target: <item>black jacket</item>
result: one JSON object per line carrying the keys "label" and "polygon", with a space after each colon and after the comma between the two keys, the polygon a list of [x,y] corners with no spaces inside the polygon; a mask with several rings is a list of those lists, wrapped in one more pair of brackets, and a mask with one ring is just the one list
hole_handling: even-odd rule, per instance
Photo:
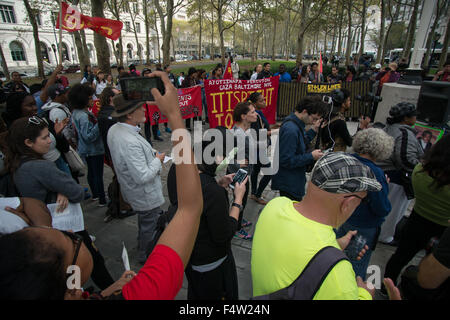
{"label": "black jacket", "polygon": [[108,131],[112,125],[114,125],[117,121],[116,119],[111,117],[112,112],[115,110],[113,106],[102,106],[97,116],[99,129],[105,149],[105,156],[107,160],[112,162],[109,148],[107,142],[107,137]]}
{"label": "black jacket", "polygon": [[[208,264],[216,261],[226,256],[231,251],[231,241],[238,227],[238,221],[228,215],[230,210],[227,190],[218,185],[214,177],[204,173],[200,173],[203,199],[203,211],[201,217],[200,224],[196,240],[189,263],[196,266]],[[167,183],[169,198],[172,205],[176,199],[176,184],[175,165],[172,165],[168,173]]]}

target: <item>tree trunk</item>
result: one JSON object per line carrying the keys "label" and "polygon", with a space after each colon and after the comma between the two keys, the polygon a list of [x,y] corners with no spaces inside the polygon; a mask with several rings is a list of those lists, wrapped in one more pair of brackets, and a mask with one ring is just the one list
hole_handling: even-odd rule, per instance
{"label": "tree trunk", "polygon": [[41,54],[39,38],[38,28],[35,16],[36,16],[36,12],[35,14],[32,9],[28,0],[23,0],[24,2],[25,7],[33,29],[34,42],[35,46],[35,51],[37,62],[38,69],[38,73],[39,77],[44,78],[45,78],[44,70],[43,65],[43,61],[41,57]]}
{"label": "tree trunk", "polygon": [[352,33],[351,29],[352,25],[352,19],[351,14],[352,0],[347,0],[347,4],[348,4],[347,8],[348,28],[347,42],[346,55],[346,65],[349,65],[350,63],[351,52],[352,42]]}
{"label": "tree trunk", "polygon": [[405,44],[402,56],[402,58],[406,58],[409,62],[409,58],[414,40],[414,36],[416,31],[416,26],[418,10],[419,5],[421,1],[419,0],[415,0],[414,5],[413,11],[411,17],[409,25],[408,34]]}
{"label": "tree trunk", "polygon": [[10,81],[10,75],[9,71],[5,58],[2,47],[0,44],[0,49],[1,65],[7,81]]}
{"label": "tree trunk", "polygon": [[275,46],[276,34],[276,30],[277,22],[275,18],[274,19],[273,18],[274,22],[274,23],[272,39],[272,61],[275,61]]}
{"label": "tree trunk", "polygon": [[382,59],[383,48],[385,32],[385,15],[386,7],[385,0],[381,0],[381,15],[379,41],[379,42],[377,50],[377,54],[376,63],[378,64],[383,62]]}
{"label": "tree trunk", "polygon": [[391,1],[389,1],[387,5],[387,9],[389,12],[391,22],[390,23],[386,31],[385,37],[384,38],[382,58],[383,59],[381,63],[384,63],[384,58],[386,54],[388,38],[393,24],[393,22],[397,20],[400,13],[401,3],[402,2],[398,2],[395,10],[396,10],[393,16],[392,17],[391,6]]}
{"label": "tree trunk", "polygon": [[442,69],[444,65],[447,60],[447,56],[449,43],[450,37],[450,7],[449,5],[447,12],[447,23],[445,36],[439,64],[438,70],[442,70]]}
{"label": "tree trunk", "polygon": [[142,60],[142,52],[138,38],[136,27],[136,22],[135,24],[137,12],[134,12],[134,8],[132,11],[132,6],[131,8],[130,3],[126,4],[130,7],[128,7],[130,13],[131,13],[130,15],[133,27],[133,30],[136,42],[138,56],[140,61]]}
{"label": "tree trunk", "polygon": [[309,3],[305,5],[305,1],[303,1],[303,7],[301,11],[300,24],[299,29],[299,33],[297,39],[297,57],[296,62],[299,66],[302,62],[303,56],[303,52],[304,38],[306,26],[306,17],[308,16],[308,12],[309,6],[308,8]]}
{"label": "tree trunk", "polygon": [[[285,40],[286,49],[285,50],[286,60],[288,60],[290,55],[290,50],[289,46],[290,40],[290,16],[291,10],[288,10],[288,14],[286,23]],[[290,9],[291,1],[292,0],[288,0],[288,5]]]}
{"label": "tree trunk", "polygon": [[199,13],[199,44],[198,59],[201,60],[202,60],[202,23],[203,13],[202,2],[200,1],[198,1]]}
{"label": "tree trunk", "polygon": [[[80,69],[84,71],[84,66],[89,65],[91,65],[88,47],[87,46],[86,38],[84,29],[82,29],[82,30],[74,32],[75,40],[79,57],[80,63]],[[72,0],[72,4],[76,6],[78,5],[79,1],[80,0]],[[81,6],[79,11],[83,14]]]}
{"label": "tree trunk", "polygon": [[211,41],[210,56],[211,60],[214,60],[214,9],[212,9],[211,12]]}
{"label": "tree trunk", "polygon": [[431,49],[433,41],[435,37],[435,31],[439,22],[442,11],[444,11],[440,6],[441,2],[442,1],[438,0],[436,6],[436,14],[434,22],[430,31],[428,35],[426,46],[427,51],[423,60],[423,68],[425,69],[429,67],[429,61],[431,53]]}
{"label": "tree trunk", "polygon": [[172,37],[172,27],[173,23],[172,21],[174,9],[174,0],[166,0],[166,13],[165,15],[160,5],[158,0],[155,0],[154,3],[160,18],[161,25],[161,29],[163,40],[162,48],[163,54],[163,65],[167,65],[170,64],[170,41]]}
{"label": "tree trunk", "polygon": [[[108,45],[105,37],[99,34],[94,32],[94,44],[96,49],[97,57],[97,63],[99,68],[106,74],[110,74],[110,57]],[[104,18],[104,0],[91,0],[92,8],[92,17],[99,17]]]}
{"label": "tree trunk", "polygon": [[150,65],[150,43],[149,32],[150,34],[149,21],[148,11],[147,4],[148,6],[147,0],[144,0],[143,3],[143,10],[145,22],[146,43],[146,65]]}
{"label": "tree trunk", "polygon": [[[343,0],[342,1],[340,7],[341,9],[339,15],[339,27],[338,46],[338,56],[341,57],[342,49],[342,27],[343,21],[344,5]],[[339,6],[339,0],[337,3],[338,3]]]}
{"label": "tree trunk", "polygon": [[224,35],[224,30],[222,12],[223,9],[222,2],[223,1],[219,0],[219,3],[217,8],[217,12],[218,16],[217,18],[219,35],[220,37],[220,45],[221,59],[222,65],[226,66],[225,65],[225,60]]}
{"label": "tree trunk", "polygon": [[358,56],[358,58],[362,56],[364,53],[364,48],[365,34],[366,14],[367,0],[363,0],[362,16],[361,31],[360,44],[360,48]]}

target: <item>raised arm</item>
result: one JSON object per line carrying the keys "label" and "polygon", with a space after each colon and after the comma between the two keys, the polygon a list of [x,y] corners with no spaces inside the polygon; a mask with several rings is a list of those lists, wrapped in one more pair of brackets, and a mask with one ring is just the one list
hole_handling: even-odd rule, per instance
{"label": "raised arm", "polygon": [[57,76],[63,69],[63,67],[60,63],[55,69],[49,78],[45,86],[41,91],[40,98],[43,104],[44,103],[45,104],[48,99],[48,94],[47,92],[48,88],[56,82]]}
{"label": "raised arm", "polygon": [[[202,192],[198,170],[195,164],[190,141],[190,135],[184,125],[179,108],[177,91],[165,72],[155,72],[151,76],[160,76],[165,86],[165,95],[162,97],[157,89],[152,89],[152,93],[159,108],[168,118],[169,124],[173,131],[172,136],[173,146],[183,150],[181,153],[174,152],[174,162],[176,165],[176,177],[178,204],[178,209],[175,215],[161,236],[157,244],[161,244],[172,248],[180,257],[185,267],[188,263],[197,235],[203,204]],[[183,159],[176,159],[181,156]]]}

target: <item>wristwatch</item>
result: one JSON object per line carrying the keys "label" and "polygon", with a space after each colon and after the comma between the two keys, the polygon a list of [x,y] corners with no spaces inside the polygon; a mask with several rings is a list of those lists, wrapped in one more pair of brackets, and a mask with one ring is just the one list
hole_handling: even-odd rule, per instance
{"label": "wristwatch", "polygon": [[233,201],[232,206],[234,206],[240,209],[241,212],[243,210],[243,206],[234,202]]}

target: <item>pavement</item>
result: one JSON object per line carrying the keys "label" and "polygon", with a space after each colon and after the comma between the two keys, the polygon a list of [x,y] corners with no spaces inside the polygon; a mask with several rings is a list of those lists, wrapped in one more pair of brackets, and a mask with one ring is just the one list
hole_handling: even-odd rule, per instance
{"label": "pavement", "polygon": [[[118,279],[124,271],[122,260],[122,243],[124,243],[128,251],[131,269],[137,273],[142,266],[137,261],[137,215],[123,219],[115,219],[107,223],[103,221],[107,207],[98,207],[98,202],[87,199],[81,204],[83,208],[86,230],[96,238],[95,243],[105,259],[106,266],[114,279]],[[241,300],[249,300],[252,296],[251,265],[250,267],[252,241],[233,238],[232,243],[232,249],[236,264],[239,288],[239,296]],[[395,252],[395,247],[390,246],[379,243],[372,255],[370,265],[374,265],[379,267],[381,277],[383,276],[385,266],[390,257]],[[254,223],[247,230],[250,234],[254,233],[255,226],[263,206],[249,199],[244,214],[244,218]],[[160,124],[162,142],[154,141],[154,148],[161,152],[171,153],[170,133],[164,132],[164,126]],[[162,209],[167,209],[169,203],[166,184],[168,171],[170,167],[170,162],[163,166],[161,177],[163,188],[163,192],[166,202]],[[187,281],[185,276],[182,288],[176,296],[176,300],[187,300]],[[105,165],[104,176],[105,191],[113,176],[111,169]],[[279,195],[278,191],[271,191],[269,185],[262,195],[267,201]],[[410,264],[418,264],[424,255],[423,251],[417,254]],[[356,131],[357,123],[348,123],[349,130],[352,134]],[[88,188],[86,177],[82,177],[80,183]],[[374,299],[381,300],[386,299],[377,292]],[[88,287],[93,284],[90,280],[84,287]]]}

